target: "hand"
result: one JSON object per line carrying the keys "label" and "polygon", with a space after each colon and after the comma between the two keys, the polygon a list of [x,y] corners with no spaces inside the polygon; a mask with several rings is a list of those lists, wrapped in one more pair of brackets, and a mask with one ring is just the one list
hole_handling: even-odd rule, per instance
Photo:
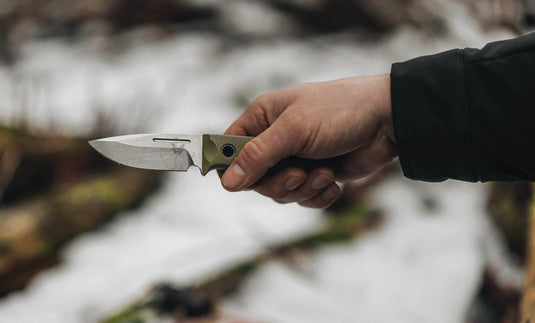
{"label": "hand", "polygon": [[[238,191],[250,188],[281,203],[296,202],[304,206],[320,208],[328,207],[340,196],[340,189],[336,181],[345,181],[359,178],[371,173],[393,159],[396,155],[391,113],[390,90],[390,79],[389,75],[366,77],[355,77],[326,82],[302,84],[262,95],[229,127],[225,134],[257,136],[246,144],[235,160],[222,177],[222,184],[228,191]],[[288,168],[257,183],[267,171],[281,160],[290,156],[295,156],[311,159],[323,159],[340,156],[340,166],[335,173],[331,168],[319,167],[308,172],[298,168]]]}

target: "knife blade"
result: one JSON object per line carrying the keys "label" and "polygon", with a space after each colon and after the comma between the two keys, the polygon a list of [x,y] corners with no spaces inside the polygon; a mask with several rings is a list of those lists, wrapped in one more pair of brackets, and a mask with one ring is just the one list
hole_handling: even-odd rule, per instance
{"label": "knife blade", "polygon": [[246,143],[254,137],[209,134],[199,135],[159,134],[136,134],[104,138],[90,141],[91,146],[104,156],[114,161],[127,166],[146,169],[162,170],[186,171],[192,166],[198,167],[203,175],[213,169],[226,169],[236,157]]}

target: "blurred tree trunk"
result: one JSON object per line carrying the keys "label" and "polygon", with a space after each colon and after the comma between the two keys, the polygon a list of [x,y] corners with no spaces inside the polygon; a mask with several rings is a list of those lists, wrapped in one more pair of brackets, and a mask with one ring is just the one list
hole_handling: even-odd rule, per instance
{"label": "blurred tree trunk", "polygon": [[[529,210],[529,226],[528,233],[527,256],[526,280],[521,306],[521,323],[531,323],[535,322],[535,193],[532,198]],[[532,184],[534,188],[535,190],[535,184]]]}
{"label": "blurred tree trunk", "polygon": [[489,212],[496,223],[503,233],[509,250],[520,264],[524,264],[526,259],[527,235],[527,228],[532,198],[532,184],[528,182],[494,182],[490,184],[490,193],[487,206]]}
{"label": "blurred tree trunk", "polygon": [[[518,266],[526,265],[527,226],[532,198],[532,184],[528,182],[494,182],[489,184],[490,192],[488,200],[487,209],[498,228],[502,231],[509,254]],[[485,307],[486,315],[493,318],[492,322],[509,323],[519,322],[520,316],[519,312],[522,288],[500,279],[500,269],[490,264],[486,268],[480,289],[478,299]],[[475,322],[488,322],[483,319],[477,318]]]}

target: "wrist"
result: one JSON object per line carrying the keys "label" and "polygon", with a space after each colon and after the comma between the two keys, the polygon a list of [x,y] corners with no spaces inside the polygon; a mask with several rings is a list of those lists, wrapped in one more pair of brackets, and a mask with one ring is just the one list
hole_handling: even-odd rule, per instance
{"label": "wrist", "polygon": [[377,88],[376,97],[378,101],[376,106],[379,114],[380,126],[381,130],[388,138],[392,143],[396,143],[394,132],[393,120],[392,115],[391,92],[391,80],[389,74],[385,74],[377,76]]}

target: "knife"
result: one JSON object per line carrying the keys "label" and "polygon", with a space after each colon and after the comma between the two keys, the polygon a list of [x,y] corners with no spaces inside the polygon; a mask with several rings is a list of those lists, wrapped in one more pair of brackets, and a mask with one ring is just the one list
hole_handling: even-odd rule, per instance
{"label": "knife", "polygon": [[[93,140],[88,143],[104,156],[114,161],[127,166],[146,169],[161,170],[186,171],[192,166],[198,167],[203,175],[214,169],[225,170],[233,161],[242,149],[244,145],[255,137],[211,134],[195,135],[163,134],[134,134]],[[268,171],[268,176],[276,172],[289,167],[296,167],[308,170],[322,166],[330,167],[335,172],[338,165],[338,158],[334,158],[319,160],[305,159],[297,157],[290,157],[283,160]]]}
{"label": "knife", "polygon": [[192,165],[200,168],[202,176],[212,169],[226,169],[232,162],[246,143],[254,137],[209,134],[199,135],[157,134],[134,134],[93,140],[88,143],[104,156],[114,161],[127,166],[146,169],[161,170],[187,171]]}

